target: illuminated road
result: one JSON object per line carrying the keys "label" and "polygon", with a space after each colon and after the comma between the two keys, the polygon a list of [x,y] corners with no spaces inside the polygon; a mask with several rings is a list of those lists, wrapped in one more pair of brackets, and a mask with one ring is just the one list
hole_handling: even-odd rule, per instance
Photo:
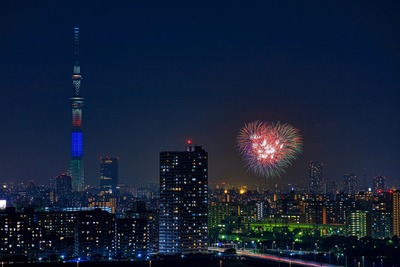
{"label": "illuminated road", "polygon": [[[303,260],[284,257],[280,257],[275,255],[265,254],[255,253],[247,251],[238,251],[238,256],[244,257],[261,260],[265,260],[278,262],[282,262],[287,264],[290,266],[293,264],[301,266],[322,267],[338,267],[339,265],[328,264],[326,263],[309,261]],[[210,251],[213,251],[224,252],[225,248],[208,247]]]}

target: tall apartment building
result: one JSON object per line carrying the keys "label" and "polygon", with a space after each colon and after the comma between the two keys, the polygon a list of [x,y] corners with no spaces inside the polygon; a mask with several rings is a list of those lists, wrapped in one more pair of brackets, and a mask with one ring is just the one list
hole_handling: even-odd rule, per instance
{"label": "tall apartment building", "polygon": [[309,169],[309,193],[314,194],[321,194],[322,192],[322,177],[323,179],[322,172],[322,163],[318,162],[310,162]]}
{"label": "tall apartment building", "polygon": [[200,146],[191,146],[189,141],[185,151],[168,151],[160,153],[160,194],[159,217],[159,252],[163,254],[170,254],[207,253],[208,237],[208,153]]}
{"label": "tall apartment building", "polygon": [[372,237],[380,239],[391,238],[393,235],[393,213],[392,215],[393,209],[393,193],[388,191],[379,192],[372,202],[371,223],[372,233]]}
{"label": "tall apartment building", "polygon": [[368,211],[360,210],[352,210],[347,213],[346,220],[346,232],[347,236],[357,236],[357,238],[362,238],[366,236],[371,236],[370,219],[370,215]]}

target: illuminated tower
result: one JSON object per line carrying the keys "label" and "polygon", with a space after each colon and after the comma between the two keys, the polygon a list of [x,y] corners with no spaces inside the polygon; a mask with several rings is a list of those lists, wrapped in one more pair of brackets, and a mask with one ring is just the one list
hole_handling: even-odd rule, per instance
{"label": "illuminated tower", "polygon": [[108,157],[104,157],[106,158],[100,158],[100,182],[101,190],[102,192],[113,193],[114,193],[115,195],[118,182],[118,158]]}
{"label": "illuminated tower", "polygon": [[82,125],[82,110],[84,103],[84,98],[81,97],[80,89],[81,81],[79,58],[79,28],[75,27],[74,30],[74,35],[75,39],[74,44],[74,65],[72,78],[73,84],[73,97],[71,98],[72,106],[72,128],[71,151],[70,168],[70,172],[72,179],[72,187],[73,191],[84,191],[84,176],[83,153]]}

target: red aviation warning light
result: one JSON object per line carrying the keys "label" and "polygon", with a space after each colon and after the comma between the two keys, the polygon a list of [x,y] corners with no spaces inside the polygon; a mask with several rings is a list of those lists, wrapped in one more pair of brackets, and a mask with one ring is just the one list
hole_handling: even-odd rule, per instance
{"label": "red aviation warning light", "polygon": [[193,140],[188,139],[190,140],[187,140],[187,144],[190,145],[191,145],[192,141]]}

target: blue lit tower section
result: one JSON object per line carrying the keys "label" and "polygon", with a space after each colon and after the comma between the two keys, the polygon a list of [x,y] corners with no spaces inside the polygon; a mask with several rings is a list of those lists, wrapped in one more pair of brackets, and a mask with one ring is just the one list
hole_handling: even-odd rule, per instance
{"label": "blue lit tower section", "polygon": [[84,176],[83,153],[82,125],[82,110],[84,103],[84,98],[81,97],[80,88],[82,78],[80,73],[79,54],[79,28],[75,27],[74,30],[74,35],[75,39],[74,46],[74,65],[72,78],[73,84],[73,97],[71,98],[72,106],[72,130],[71,149],[70,172],[72,179],[72,187],[73,191],[84,191]]}

